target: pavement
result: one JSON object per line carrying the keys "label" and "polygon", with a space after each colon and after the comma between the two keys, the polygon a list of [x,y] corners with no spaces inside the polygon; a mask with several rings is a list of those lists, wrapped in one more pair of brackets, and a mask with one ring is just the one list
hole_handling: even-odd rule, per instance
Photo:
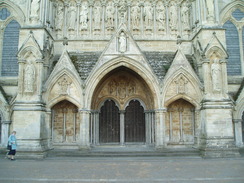
{"label": "pavement", "polygon": [[41,160],[21,159],[17,159],[14,161],[9,160],[2,156],[0,158],[0,183],[131,183],[135,182],[148,183],[244,183],[244,157],[238,158],[203,159],[200,157],[48,157]]}

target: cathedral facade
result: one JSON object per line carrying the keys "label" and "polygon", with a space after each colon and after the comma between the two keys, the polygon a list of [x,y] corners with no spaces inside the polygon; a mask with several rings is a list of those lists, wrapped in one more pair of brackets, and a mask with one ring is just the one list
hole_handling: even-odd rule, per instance
{"label": "cathedral facade", "polygon": [[156,150],[163,149],[193,148],[199,149],[204,157],[222,157],[239,156],[238,148],[243,147],[244,135],[244,79],[244,0],[236,0],[121,0],[0,0],[0,128],[1,132],[0,141],[1,148],[5,148],[9,134],[13,130],[17,131],[19,153],[26,153],[44,157],[49,149],[88,149],[104,146],[126,148],[133,145],[152,148]]}

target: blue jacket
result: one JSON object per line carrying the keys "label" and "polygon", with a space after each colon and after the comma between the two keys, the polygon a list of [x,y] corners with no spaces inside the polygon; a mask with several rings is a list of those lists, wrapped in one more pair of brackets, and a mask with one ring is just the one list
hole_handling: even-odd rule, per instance
{"label": "blue jacket", "polygon": [[11,145],[11,149],[14,150],[18,149],[17,148],[17,140],[15,135],[11,134],[8,139],[8,144]]}

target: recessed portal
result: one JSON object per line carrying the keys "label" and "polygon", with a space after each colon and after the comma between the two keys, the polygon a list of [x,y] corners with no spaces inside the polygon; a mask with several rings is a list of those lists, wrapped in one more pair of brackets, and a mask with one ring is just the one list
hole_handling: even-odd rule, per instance
{"label": "recessed portal", "polygon": [[131,100],[133,101],[130,101],[129,106],[126,107],[125,114],[125,142],[145,142],[145,116],[143,107],[141,106],[139,101],[135,100]]}
{"label": "recessed portal", "polygon": [[66,100],[64,100],[55,105],[52,109],[52,135],[53,143],[73,143],[77,141],[79,137],[79,133],[80,131],[78,109],[75,105],[70,102]]}
{"label": "recessed portal", "polygon": [[107,100],[101,108],[101,110],[99,116],[99,135],[100,143],[119,143],[120,141],[120,127],[119,110],[114,101],[110,100]]}

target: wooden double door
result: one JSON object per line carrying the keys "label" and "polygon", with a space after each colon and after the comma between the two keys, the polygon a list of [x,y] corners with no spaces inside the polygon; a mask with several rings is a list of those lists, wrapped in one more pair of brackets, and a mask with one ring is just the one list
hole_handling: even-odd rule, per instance
{"label": "wooden double door", "polygon": [[145,141],[145,117],[144,108],[143,108],[138,100],[132,100],[129,104],[124,111],[120,111],[113,100],[107,100],[101,108],[99,116],[99,143],[144,143]]}

